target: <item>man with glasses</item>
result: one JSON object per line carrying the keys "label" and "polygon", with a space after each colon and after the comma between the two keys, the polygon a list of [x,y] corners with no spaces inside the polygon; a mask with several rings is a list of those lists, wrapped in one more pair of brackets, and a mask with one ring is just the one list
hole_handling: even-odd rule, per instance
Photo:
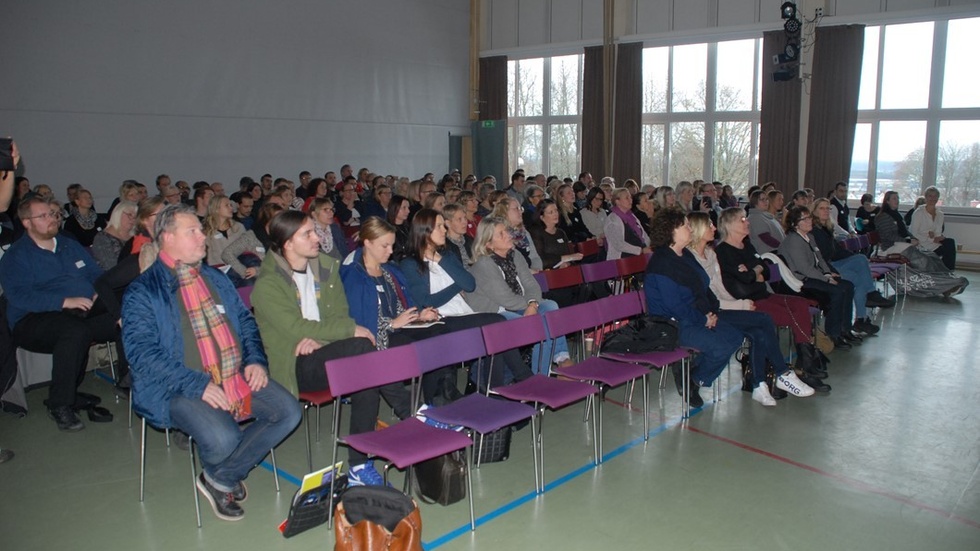
{"label": "man with glasses", "polygon": [[[16,345],[29,351],[53,355],[50,390],[47,405],[51,416],[61,431],[79,431],[85,426],[75,413],[75,409],[96,405],[88,398],[80,398],[76,393],[83,376],[88,357],[88,350],[92,342],[118,341],[117,321],[96,298],[94,283],[102,273],[95,261],[77,241],[65,236],[59,236],[61,213],[57,204],[41,197],[30,197],[19,204],[18,213],[27,235],[14,243],[0,261],[0,282],[8,299],[7,318]],[[105,417],[94,418],[91,411],[89,419],[107,421]]]}

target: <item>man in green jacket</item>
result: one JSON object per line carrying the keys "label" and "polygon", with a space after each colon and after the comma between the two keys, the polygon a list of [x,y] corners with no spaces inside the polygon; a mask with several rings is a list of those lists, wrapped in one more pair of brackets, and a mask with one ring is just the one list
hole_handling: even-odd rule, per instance
{"label": "man in green jacket", "polygon": [[[273,218],[269,225],[270,250],[264,259],[251,299],[267,353],[272,377],[295,395],[302,391],[320,391],[329,389],[324,365],[326,361],[375,351],[374,336],[365,328],[357,325],[349,316],[346,298],[339,275],[339,261],[319,252],[319,242],[312,219],[297,211],[285,211]],[[361,391],[351,397],[351,417],[349,434],[374,431],[382,394],[401,420],[412,414],[410,394],[402,383]],[[349,476],[351,485],[371,484],[380,486],[384,481],[366,456],[350,447],[349,452]]]}

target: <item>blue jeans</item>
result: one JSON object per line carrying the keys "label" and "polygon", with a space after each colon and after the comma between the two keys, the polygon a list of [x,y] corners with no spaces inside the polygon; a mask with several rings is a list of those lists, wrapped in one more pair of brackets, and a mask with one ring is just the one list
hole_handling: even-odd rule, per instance
{"label": "blue jeans", "polygon": [[[542,362],[540,358],[541,353],[540,343],[534,345],[532,353],[532,369],[534,373],[547,375],[550,370],[550,365],[556,358],[560,361],[569,357],[569,352],[565,336],[561,336],[545,342],[548,346],[547,350],[552,351],[552,356],[547,363]],[[556,302],[546,299],[539,300],[538,312],[542,314],[546,312],[557,310],[559,308]],[[505,310],[499,313],[509,320],[523,317],[524,311],[515,311]]]}
{"label": "blue jeans", "polygon": [[251,406],[253,421],[242,428],[228,412],[212,407],[199,398],[187,398],[183,396],[174,396],[170,401],[170,414],[173,426],[187,433],[198,445],[199,454],[204,473],[210,483],[222,491],[229,492],[277,445],[291,433],[301,420],[302,410],[296,398],[271,378],[265,388],[251,393]]}
{"label": "blue jeans", "polygon": [[743,332],[727,322],[720,318],[713,329],[708,329],[704,325],[696,326],[682,323],[679,328],[679,342],[681,346],[697,349],[700,353],[696,356],[691,373],[691,380],[702,387],[710,387],[712,383],[726,367],[733,353],[741,346],[743,339]]}
{"label": "blue jeans", "polygon": [[785,373],[788,369],[779,347],[777,331],[772,319],[765,313],[745,310],[722,310],[718,312],[719,320],[723,320],[741,331],[751,341],[750,360],[754,384],[765,382],[767,361],[773,365],[774,374],[778,376]]}
{"label": "blue jeans", "polygon": [[841,274],[842,278],[852,283],[854,287],[854,312],[856,317],[861,318],[867,317],[866,302],[868,293],[874,291],[875,287],[867,258],[857,254],[840,260],[831,262],[832,266]]}

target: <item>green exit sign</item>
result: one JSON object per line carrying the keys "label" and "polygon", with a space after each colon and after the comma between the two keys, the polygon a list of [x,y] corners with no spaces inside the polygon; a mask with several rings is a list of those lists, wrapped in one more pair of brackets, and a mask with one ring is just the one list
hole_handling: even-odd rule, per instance
{"label": "green exit sign", "polygon": [[494,128],[495,126],[495,121],[491,120],[485,120],[487,121],[482,121],[482,127],[485,128]]}

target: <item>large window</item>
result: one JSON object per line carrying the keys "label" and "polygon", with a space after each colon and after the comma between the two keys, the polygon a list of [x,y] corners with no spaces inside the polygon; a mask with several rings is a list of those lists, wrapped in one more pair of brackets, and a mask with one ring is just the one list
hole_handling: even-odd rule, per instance
{"label": "large window", "polygon": [[582,68],[582,54],[558,57],[508,60],[508,165],[510,173],[522,167],[530,177],[538,173],[574,178],[579,174],[580,157],[579,153],[581,112]]}
{"label": "large window", "polygon": [[683,180],[716,180],[732,185],[736,193],[743,193],[756,182],[758,144],[761,40],[757,39],[643,49],[644,102],[641,164],[642,184],[674,185]]}
{"label": "large window", "polygon": [[980,33],[980,17],[945,21],[908,23],[866,28],[858,122],[851,173],[851,185],[851,197],[857,200],[862,193],[872,193],[878,202],[887,190],[898,191],[902,204],[910,204],[929,186],[936,186],[941,192],[941,203],[948,207],[976,207],[980,202],[980,96],[972,83],[972,39]]}

